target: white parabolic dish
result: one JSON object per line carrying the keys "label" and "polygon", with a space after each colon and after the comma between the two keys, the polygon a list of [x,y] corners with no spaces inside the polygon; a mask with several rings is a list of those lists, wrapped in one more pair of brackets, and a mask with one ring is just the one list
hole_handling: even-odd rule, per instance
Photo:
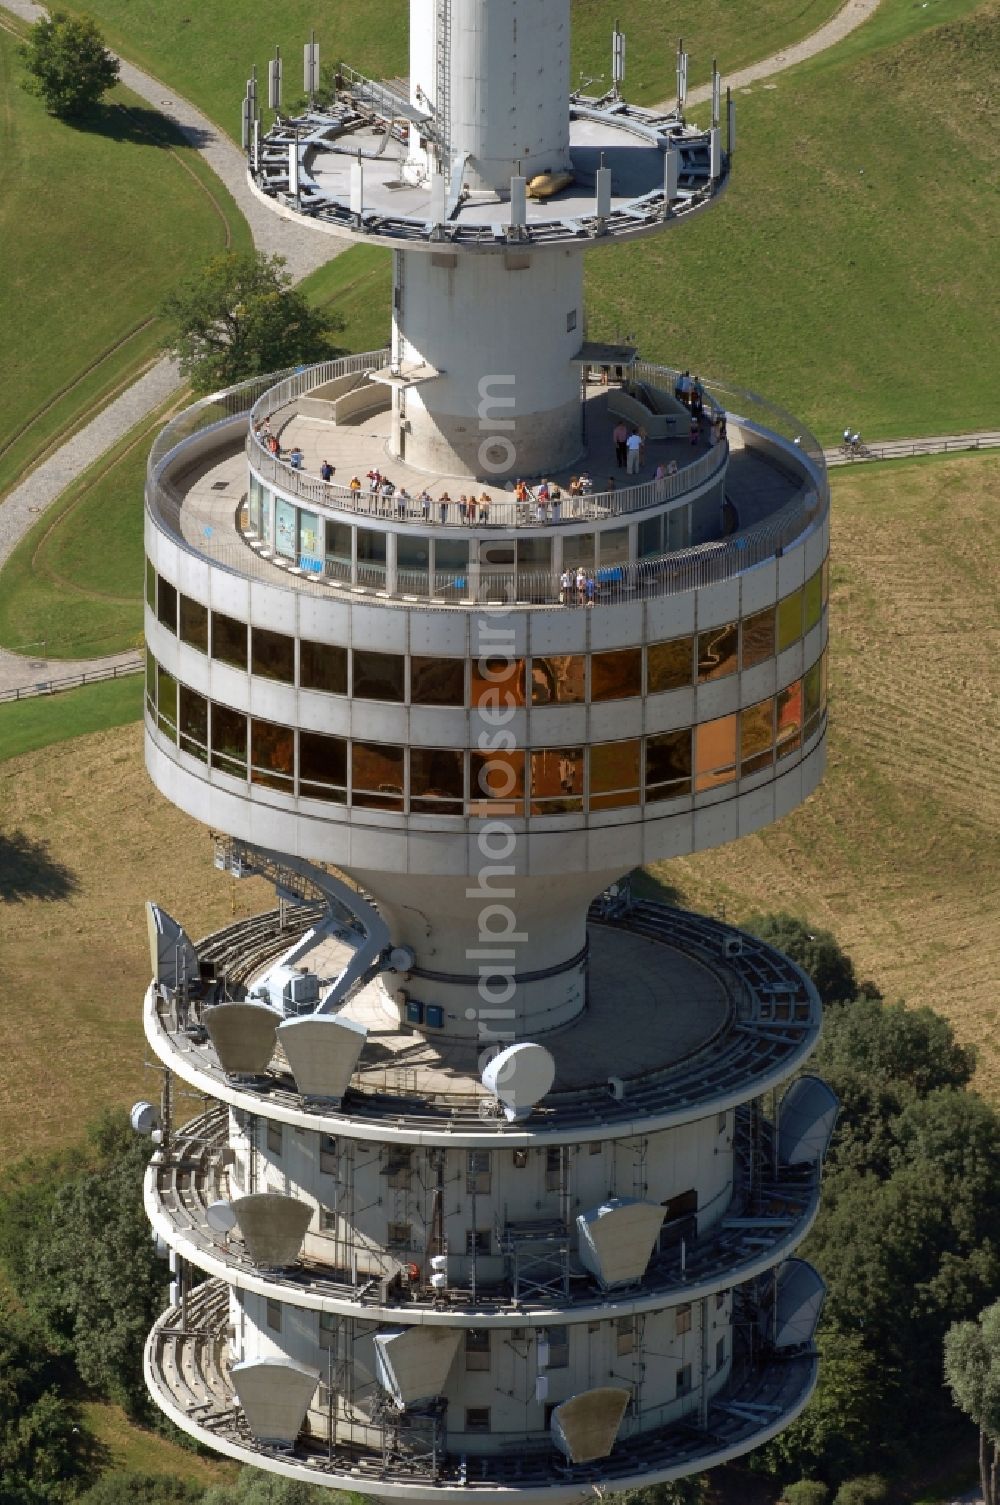
{"label": "white parabolic dish", "polygon": [[523,1043],[505,1048],[491,1061],[482,1073],[483,1084],[504,1106],[509,1116],[519,1117],[527,1115],[538,1102],[542,1100],[551,1089],[555,1076],[555,1061],[547,1049],[534,1043]]}

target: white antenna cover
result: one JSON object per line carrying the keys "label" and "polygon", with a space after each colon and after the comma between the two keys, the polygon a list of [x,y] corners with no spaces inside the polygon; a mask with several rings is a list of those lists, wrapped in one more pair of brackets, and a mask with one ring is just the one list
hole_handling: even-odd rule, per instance
{"label": "white antenna cover", "polygon": [[130,1121],[133,1131],[142,1135],[150,1135],[160,1124],[160,1111],[154,1104],[147,1101],[140,1100],[133,1105],[130,1114]]}
{"label": "white antenna cover", "polygon": [[510,1120],[526,1117],[551,1089],[555,1076],[555,1061],[547,1049],[534,1043],[524,1043],[508,1047],[497,1054],[482,1073],[482,1083],[503,1105],[505,1116]]}
{"label": "white antenna cover", "polygon": [[229,1232],[236,1226],[237,1218],[231,1203],[226,1200],[218,1200],[208,1204],[206,1208],[206,1220],[211,1228],[215,1231],[224,1234]]}

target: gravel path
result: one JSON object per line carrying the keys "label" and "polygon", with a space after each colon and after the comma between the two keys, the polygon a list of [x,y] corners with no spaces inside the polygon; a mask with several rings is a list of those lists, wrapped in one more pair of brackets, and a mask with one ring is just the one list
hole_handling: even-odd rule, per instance
{"label": "gravel path", "polygon": [[[789,68],[831,47],[866,21],[877,9],[880,0],[848,0],[842,9],[818,30],[795,44],[730,75],[724,75],[722,81],[724,88],[728,86],[734,92],[747,90],[751,85]],[[711,84],[689,90],[686,103],[692,107],[711,99]],[[672,100],[663,102],[660,108],[668,109],[676,102]]]}

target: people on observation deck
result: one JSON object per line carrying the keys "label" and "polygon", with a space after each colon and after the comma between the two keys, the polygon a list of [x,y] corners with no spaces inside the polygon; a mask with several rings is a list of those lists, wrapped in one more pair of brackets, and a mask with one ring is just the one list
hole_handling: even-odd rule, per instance
{"label": "people on observation deck", "polygon": [[627,473],[631,475],[638,474],[640,469],[643,444],[642,438],[638,429],[633,428],[627,439]]}
{"label": "people on observation deck", "polygon": [[616,462],[618,469],[625,470],[627,461],[627,443],[629,435],[628,428],[624,420],[620,420],[613,431],[613,440],[615,448]]}
{"label": "people on observation deck", "polygon": [[320,470],[320,476],[323,481],[328,483],[332,481],[335,474],[335,468],[328,460],[324,460],[321,465]]}

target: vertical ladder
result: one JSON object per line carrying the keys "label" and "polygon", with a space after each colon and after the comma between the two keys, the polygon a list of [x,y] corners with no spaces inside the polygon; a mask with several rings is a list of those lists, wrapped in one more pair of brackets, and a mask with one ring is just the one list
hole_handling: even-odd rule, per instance
{"label": "vertical ladder", "polygon": [[435,105],[439,133],[438,142],[439,159],[438,170],[447,180],[450,170],[452,152],[450,131],[451,121],[451,0],[437,0],[435,37],[436,49],[436,82]]}

